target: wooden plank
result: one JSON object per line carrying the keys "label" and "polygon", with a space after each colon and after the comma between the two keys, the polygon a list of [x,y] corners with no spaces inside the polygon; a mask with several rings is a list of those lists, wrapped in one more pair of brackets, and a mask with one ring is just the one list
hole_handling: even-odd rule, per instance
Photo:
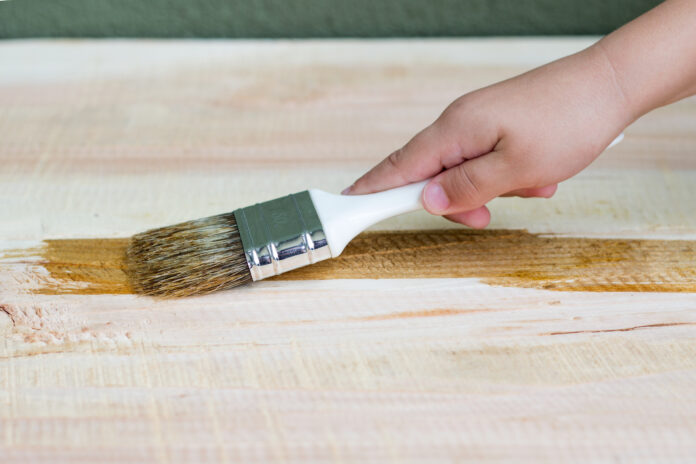
{"label": "wooden plank", "polygon": [[145,228],[216,213],[312,186],[337,191],[427,123],[455,96],[584,47],[589,39],[495,39],[485,40],[246,42],[205,41],[7,42],[0,44],[0,267],[0,453],[1,462],[315,462],[657,461],[688,462],[696,453],[696,298],[694,291],[696,221],[696,100],[690,99],[652,113],[628,128],[626,140],[560,189],[554,200],[494,200],[492,232],[452,231],[453,224],[418,212],[377,225],[386,252],[372,261],[355,261],[376,236],[355,243],[344,259],[242,289],[191,299],[159,301],[115,291],[94,294],[94,278],[109,281],[114,257],[107,245]]}

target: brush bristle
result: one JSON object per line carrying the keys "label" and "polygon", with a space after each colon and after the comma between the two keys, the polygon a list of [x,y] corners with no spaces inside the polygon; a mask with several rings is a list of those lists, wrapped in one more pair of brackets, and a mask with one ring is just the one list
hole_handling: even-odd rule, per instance
{"label": "brush bristle", "polygon": [[126,254],[126,272],[133,288],[138,293],[161,297],[181,297],[209,293],[239,286],[252,281],[234,214],[228,213],[206,218],[190,221],[137,234],[132,239]]}

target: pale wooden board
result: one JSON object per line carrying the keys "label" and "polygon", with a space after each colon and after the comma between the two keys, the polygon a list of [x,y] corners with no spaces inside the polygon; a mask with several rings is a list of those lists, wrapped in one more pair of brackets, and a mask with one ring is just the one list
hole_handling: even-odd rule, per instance
{"label": "pale wooden board", "polygon": [[[27,292],[35,283],[6,250],[34,247],[44,238],[124,236],[149,227],[223,211],[312,186],[337,191],[432,120],[456,96],[587,46],[591,39],[285,42],[28,41],[0,43],[0,303],[13,308],[11,317],[0,310],[0,462],[498,462],[502,461],[691,462],[696,454],[696,293],[580,293],[489,286],[474,279],[278,281],[195,299],[160,302],[128,295],[35,295]],[[581,236],[696,239],[696,101],[691,99],[645,116],[626,131],[626,140],[573,180],[564,183],[554,200],[495,200],[492,227]],[[381,229],[454,227],[440,219],[419,212],[379,224]]]}

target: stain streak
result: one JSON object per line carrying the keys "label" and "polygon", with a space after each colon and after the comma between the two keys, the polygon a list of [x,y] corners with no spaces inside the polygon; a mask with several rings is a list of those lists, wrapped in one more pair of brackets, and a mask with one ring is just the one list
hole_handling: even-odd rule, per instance
{"label": "stain streak", "polygon": [[9,306],[2,304],[0,304],[0,312],[6,313],[9,318],[13,327],[16,326],[16,321],[14,312]]}
{"label": "stain streak", "polygon": [[[367,232],[353,240],[342,256],[274,277],[275,280],[317,280],[340,279],[476,278],[490,285],[568,291],[621,292],[696,292],[696,241],[680,240],[618,239],[560,237],[540,235],[518,230],[450,230]],[[35,269],[39,288],[32,291],[42,294],[132,294],[124,269],[124,258],[129,238],[113,239],[84,239],[46,240],[40,249],[10,250],[11,262],[23,262]]]}
{"label": "stain streak", "polygon": [[679,326],[687,326],[696,325],[696,322],[672,322],[668,323],[658,323],[635,326],[626,328],[608,329],[586,330],[559,332],[552,332],[541,334],[539,335],[558,335],[581,334],[620,332],[625,332],[649,328],[655,328]]}
{"label": "stain streak", "polygon": [[371,321],[378,321],[398,319],[423,318],[428,317],[435,317],[450,316],[477,312],[481,312],[484,310],[469,310],[447,309],[431,309],[433,310],[409,311],[386,314],[381,314],[362,317],[358,317],[341,320],[341,322],[360,321],[368,322]]}

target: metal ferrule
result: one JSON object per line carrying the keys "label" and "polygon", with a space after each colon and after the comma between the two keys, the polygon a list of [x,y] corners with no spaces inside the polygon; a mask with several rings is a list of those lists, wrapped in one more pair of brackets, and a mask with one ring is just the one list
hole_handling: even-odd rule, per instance
{"label": "metal ferrule", "polygon": [[306,191],[236,210],[234,213],[252,278],[256,281],[330,258],[331,254],[322,226],[309,193]]}

